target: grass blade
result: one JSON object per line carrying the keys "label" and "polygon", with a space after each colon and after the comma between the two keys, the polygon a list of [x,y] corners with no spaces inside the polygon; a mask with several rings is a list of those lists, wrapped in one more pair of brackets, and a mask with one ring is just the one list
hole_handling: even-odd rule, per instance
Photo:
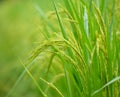
{"label": "grass blade", "polygon": [[92,95],[93,96],[98,93],[111,84],[112,84],[117,81],[120,80],[120,76],[118,77],[117,77],[107,83],[102,87],[94,92]]}

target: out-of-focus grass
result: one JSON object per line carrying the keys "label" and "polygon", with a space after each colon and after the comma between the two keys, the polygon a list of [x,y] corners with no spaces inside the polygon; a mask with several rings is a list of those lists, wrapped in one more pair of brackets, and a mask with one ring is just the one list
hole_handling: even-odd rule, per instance
{"label": "out-of-focus grass", "polygon": [[[43,1],[39,0],[31,1],[20,0],[14,1],[16,0],[6,1],[8,0],[0,2],[0,97],[4,97],[11,88],[15,82],[16,80],[16,79],[23,69],[18,59],[26,60],[27,59],[26,56],[28,56],[31,49],[34,48],[35,44],[34,42],[39,41],[42,39],[39,28],[40,28],[40,25],[39,25],[41,21],[40,20],[39,14],[36,10],[34,6],[35,2],[36,3],[41,6],[44,10],[45,11],[52,9],[49,0],[45,0]],[[26,87],[30,87],[31,86],[27,86],[29,82],[29,80],[24,82],[24,80],[20,83],[25,83],[24,85],[20,86],[19,87],[14,95],[18,95],[18,93],[17,92],[18,90],[21,96],[23,95],[27,97],[36,96],[36,97],[38,96],[31,93],[24,92],[28,90],[27,89]],[[44,3],[49,2],[46,4]],[[16,96],[18,97],[20,96]]]}

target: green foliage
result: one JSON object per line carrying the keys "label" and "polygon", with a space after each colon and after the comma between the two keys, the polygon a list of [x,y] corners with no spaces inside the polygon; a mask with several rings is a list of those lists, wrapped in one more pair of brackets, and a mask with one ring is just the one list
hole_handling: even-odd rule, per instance
{"label": "green foliage", "polygon": [[[41,21],[42,23],[40,29],[41,34],[44,40],[38,43],[38,47],[34,50],[32,54],[28,60],[25,64],[21,62],[25,69],[21,75],[16,82],[16,83],[8,94],[7,97],[14,93],[16,87],[22,79],[26,72],[32,80],[34,85],[38,88],[38,92],[40,97],[94,97],[120,97],[120,65],[119,67],[120,59],[120,41],[119,28],[114,27],[119,24],[117,21],[118,14],[116,14],[116,8],[119,7],[115,5],[120,2],[112,0],[108,2],[108,0],[68,0],[63,0],[63,3],[57,3],[53,1],[53,4],[55,11],[45,14],[37,4],[35,7],[38,11],[41,16]],[[112,17],[111,15],[112,12]]]}

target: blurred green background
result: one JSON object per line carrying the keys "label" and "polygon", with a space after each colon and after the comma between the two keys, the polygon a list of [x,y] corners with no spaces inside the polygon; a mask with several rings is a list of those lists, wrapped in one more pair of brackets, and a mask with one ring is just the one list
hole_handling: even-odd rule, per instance
{"label": "blurred green background", "polygon": [[[40,16],[39,12],[35,9],[35,4],[39,5],[43,10],[45,12],[47,12],[49,10],[47,9],[51,10],[53,9],[52,4],[50,1],[50,0],[16,0],[0,0],[0,97],[5,97],[5,96],[14,84],[18,77],[20,75],[24,68],[22,66],[19,61],[19,58],[24,61],[27,60],[31,50],[36,47],[36,44],[33,42],[37,42],[41,40],[40,29],[39,31],[40,25]],[[27,79],[25,79],[17,86],[17,90],[15,92],[14,96],[12,94],[11,97],[13,97],[15,96],[20,97],[22,96],[27,97],[38,97],[37,93],[35,93],[34,89],[35,87],[29,84],[31,80]],[[23,84],[24,82],[24,86]],[[28,92],[29,90],[29,94]]]}

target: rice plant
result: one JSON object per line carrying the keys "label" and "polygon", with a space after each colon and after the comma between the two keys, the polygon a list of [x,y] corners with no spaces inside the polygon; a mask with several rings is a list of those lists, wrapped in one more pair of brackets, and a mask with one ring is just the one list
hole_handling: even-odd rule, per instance
{"label": "rice plant", "polygon": [[41,17],[40,33],[43,41],[37,42],[38,46],[33,52],[29,59],[27,63],[22,63],[25,69],[19,78],[16,83],[6,97],[10,96],[19,82],[26,73],[30,76],[33,81],[33,84],[38,88],[38,92],[40,97],[120,97],[120,40],[119,29],[114,26],[119,24],[116,21],[116,10],[118,6],[115,5],[120,2],[116,0],[63,0],[61,4],[53,1],[54,11],[48,12],[50,13],[45,14],[40,7],[36,3],[35,7],[39,13]]}

